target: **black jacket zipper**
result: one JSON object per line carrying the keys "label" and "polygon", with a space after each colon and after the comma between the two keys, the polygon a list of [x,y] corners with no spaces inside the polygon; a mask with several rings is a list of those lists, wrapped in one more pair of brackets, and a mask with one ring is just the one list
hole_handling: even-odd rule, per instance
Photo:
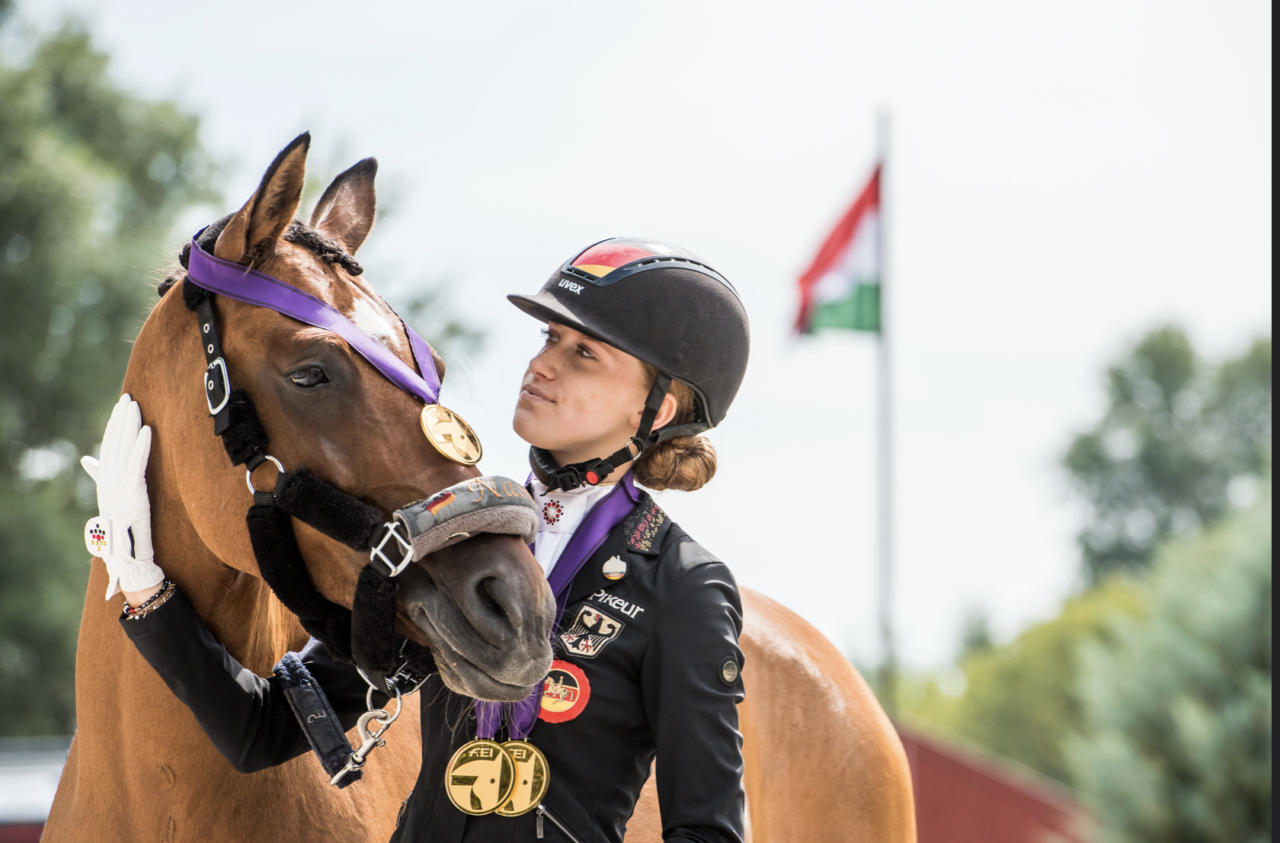
{"label": "black jacket zipper", "polygon": [[567,825],[548,809],[543,804],[539,804],[536,809],[536,818],[535,822],[536,830],[535,838],[542,839],[544,836],[544,829],[543,820],[544,816],[548,819],[566,835],[572,843],[582,843],[581,839],[574,834]]}

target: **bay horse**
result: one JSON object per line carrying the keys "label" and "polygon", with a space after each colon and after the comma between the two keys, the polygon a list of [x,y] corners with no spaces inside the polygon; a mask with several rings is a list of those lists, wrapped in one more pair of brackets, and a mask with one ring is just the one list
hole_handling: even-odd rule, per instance
{"label": "bay horse", "polygon": [[[337,791],[310,756],[248,776],[238,773],[214,749],[190,714],[126,640],[117,623],[118,603],[103,606],[106,570],[95,564],[90,577],[77,652],[77,732],[46,828],[46,840],[292,840],[384,841],[421,764],[417,706],[410,705],[355,787]],[[915,827],[909,769],[894,729],[861,677],[830,643],[797,615],[763,596],[743,588],[746,701],[741,706],[749,839],[759,843],[794,841],[860,841],[915,843]],[[156,435],[148,475],[157,561],[188,595],[217,638],[250,670],[265,676],[282,653],[302,646],[307,634],[258,577],[244,524],[244,482],[211,434],[204,400],[189,387],[204,363],[189,312],[170,294],[155,307],[138,337],[123,388],[139,400]],[[291,348],[317,340],[314,332],[277,314],[218,298],[232,370],[241,382],[252,372],[251,388],[279,457],[387,509],[471,475],[459,466],[439,462],[413,431],[417,407],[349,353],[352,406],[322,413],[298,412],[279,391],[278,377]],[[288,147],[227,230],[246,241],[219,242],[214,255],[243,263],[259,242],[264,202],[275,203],[258,267],[333,304],[367,329],[385,322],[387,339],[403,358],[406,346],[396,319],[363,280],[342,273],[284,235],[299,203],[305,150]],[[451,609],[446,597],[462,602],[466,617],[484,613],[470,601],[478,588],[507,595],[503,607],[515,617],[536,616],[542,573],[515,540],[482,536],[432,555],[410,571],[416,587],[403,590],[397,630],[425,644],[412,613]],[[336,179],[311,218],[315,228],[353,254],[370,230],[374,207],[372,166],[361,164]],[[294,522],[310,572],[325,596],[349,606],[362,557]],[[628,827],[629,842],[657,843],[663,836],[652,775]],[[516,661],[529,660],[529,645],[507,654]],[[469,674],[482,687],[483,670]]]}
{"label": "bay horse", "polygon": [[[747,812],[747,841],[755,843],[916,843],[916,828],[911,775],[904,750],[893,725],[858,672],[821,633],[789,609],[757,592],[743,588],[744,628],[739,642],[744,654],[742,676],[746,699],[739,706],[740,728],[744,737],[744,778]],[[627,843],[661,843],[663,835],[654,779],[662,774],[660,757],[627,827]]]}
{"label": "bay horse", "polygon": [[[419,709],[412,699],[355,787],[338,790],[310,754],[249,776],[238,772],[216,750],[189,712],[133,647],[119,626],[120,597],[104,603],[106,568],[93,564],[79,632],[76,666],[77,729],[44,832],[44,841],[151,841],[200,840],[359,841],[388,839],[420,765]],[[301,649],[309,636],[260,577],[244,517],[251,501],[243,469],[232,465],[213,429],[202,387],[206,365],[195,317],[178,292],[165,293],[146,319],[133,348],[122,388],[139,402],[154,442],[147,472],[156,561],[192,602],[212,633],[243,666],[263,677],[286,651]],[[418,422],[421,403],[392,384],[337,336],[266,309],[219,296],[214,302],[230,376],[254,401],[275,455],[287,468],[305,466],[313,475],[387,513],[480,473],[448,460],[425,439]],[[451,666],[446,680],[459,694],[507,700],[523,699],[550,667],[554,601],[535,557],[517,537],[483,535],[431,554],[401,573],[395,628]],[[403,324],[359,273],[353,257],[374,224],[376,162],[369,158],[337,177],[322,197],[308,225],[295,220],[303,190],[309,136],[304,134],[283,150],[265,174],[257,191],[228,222],[213,247],[214,257],[256,268],[331,305],[413,368],[414,360]],[[309,573],[325,598],[350,608],[359,571],[369,559],[295,520],[292,526]],[[325,375],[323,389],[303,389],[290,375],[302,370],[308,383]],[[444,363],[433,353],[432,364],[443,378]],[[260,489],[272,480],[263,467]]]}

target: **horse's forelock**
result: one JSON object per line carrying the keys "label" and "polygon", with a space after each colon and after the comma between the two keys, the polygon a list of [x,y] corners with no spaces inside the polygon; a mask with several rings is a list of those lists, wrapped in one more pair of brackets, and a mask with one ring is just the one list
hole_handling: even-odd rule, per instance
{"label": "horse's forelock", "polygon": [[363,274],[363,268],[339,243],[308,224],[294,219],[284,234],[284,240],[304,247],[327,263],[337,263],[348,271],[352,276]]}
{"label": "horse's forelock", "polygon": [[[283,239],[305,248],[327,263],[337,263],[353,275],[361,275],[363,267],[335,241],[309,225],[299,220],[294,220],[286,230]],[[173,285],[183,278],[188,267],[191,244],[187,241],[179,252],[178,259],[181,268],[175,267],[158,286],[158,293],[162,298]],[[206,251],[212,253],[218,238],[235,214],[228,214],[205,228],[196,238],[198,245]]]}

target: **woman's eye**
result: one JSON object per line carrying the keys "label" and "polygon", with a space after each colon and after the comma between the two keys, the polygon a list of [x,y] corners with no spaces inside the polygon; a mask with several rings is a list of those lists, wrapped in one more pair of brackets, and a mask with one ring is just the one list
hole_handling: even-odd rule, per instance
{"label": "woman's eye", "polygon": [[294,371],[290,375],[291,380],[295,385],[306,388],[314,387],[329,381],[322,367],[316,365],[304,367]]}
{"label": "woman's eye", "polygon": [[588,358],[593,358],[594,356],[590,350],[590,349],[583,345],[578,345],[578,353],[582,356]]}

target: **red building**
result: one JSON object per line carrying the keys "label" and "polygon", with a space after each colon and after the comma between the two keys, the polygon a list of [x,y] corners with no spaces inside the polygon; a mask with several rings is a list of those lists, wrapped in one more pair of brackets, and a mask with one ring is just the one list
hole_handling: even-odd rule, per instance
{"label": "red building", "polygon": [[918,843],[1088,843],[1089,818],[1067,789],[1036,774],[976,750],[900,727],[899,731],[912,771],[918,828]]}

